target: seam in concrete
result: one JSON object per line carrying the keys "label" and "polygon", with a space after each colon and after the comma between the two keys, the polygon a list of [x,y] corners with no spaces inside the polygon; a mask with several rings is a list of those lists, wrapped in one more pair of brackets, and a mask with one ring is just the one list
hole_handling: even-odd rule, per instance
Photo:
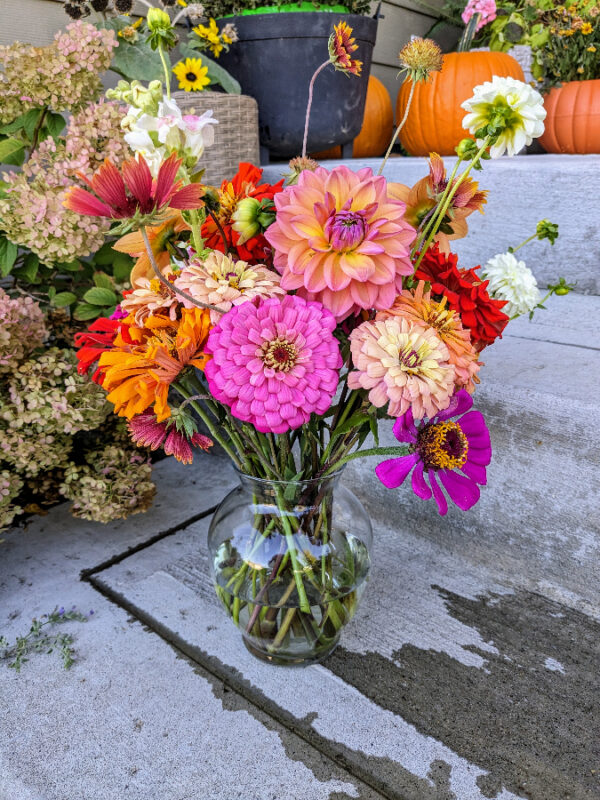
{"label": "seam in concrete", "polygon": [[103,561],[96,566],[84,569],[80,573],[80,580],[91,583],[92,576],[113,566],[164,539],[171,536],[210,515],[214,513],[219,504],[218,503],[188,518],[165,530],[154,535],[148,539],[126,550]]}
{"label": "seam in concrete", "polygon": [[583,345],[561,341],[554,341],[541,336],[539,338],[531,336],[524,336],[507,332],[506,334],[506,338],[511,338],[520,339],[524,341],[541,341],[545,343],[559,345],[559,346],[570,347],[587,350],[596,351],[600,351],[600,348],[587,345]]}
{"label": "seam in concrete", "polygon": [[218,679],[224,684],[266,715],[317,750],[325,757],[343,769],[352,777],[360,781],[386,800],[411,800],[405,795],[401,795],[387,784],[376,779],[373,774],[347,757],[344,746],[328,740],[311,727],[306,729],[299,725],[299,720],[285,709],[273,702],[258,690],[251,687],[241,674],[225,665],[214,656],[191,644],[130,601],[125,596],[108,586],[100,577],[89,575],[84,579],[105,598],[122,608],[139,622],[157,635],[177,652]]}

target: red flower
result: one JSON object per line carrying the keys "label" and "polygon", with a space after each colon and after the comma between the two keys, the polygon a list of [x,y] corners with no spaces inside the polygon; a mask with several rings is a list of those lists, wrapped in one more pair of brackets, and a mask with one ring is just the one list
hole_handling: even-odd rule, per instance
{"label": "red flower", "polygon": [[[271,248],[264,236],[260,234],[242,244],[238,243],[241,235],[232,229],[232,217],[240,200],[251,196],[259,201],[266,199],[272,200],[275,194],[283,190],[283,180],[273,185],[267,183],[259,184],[263,170],[249,163],[241,162],[237,174],[229,181],[224,181],[219,192],[220,209],[217,216],[230,246],[235,248],[238,258],[252,264],[263,264],[272,265]],[[202,229],[202,235],[205,239],[205,247],[222,252],[225,251],[223,240],[213,219],[208,217]]]}
{"label": "red flower", "polygon": [[[100,317],[91,324],[87,331],[76,333],[74,337],[75,345],[79,348],[76,354],[78,362],[77,370],[79,374],[87,374],[94,363],[98,361],[102,353],[111,349],[114,340],[120,330],[124,338],[129,338],[127,334],[128,327],[123,320],[119,320]],[[102,368],[98,368],[91,379],[98,384],[102,384]]]}
{"label": "red flower", "polygon": [[136,415],[129,421],[128,425],[131,438],[136,445],[149,448],[154,451],[162,446],[166,455],[172,455],[179,461],[185,464],[191,464],[193,460],[193,447],[198,447],[205,451],[214,445],[212,440],[208,437],[195,431],[190,438],[183,431],[178,431],[174,425],[169,426],[167,422],[158,422],[154,413],[150,409],[142,414]]}
{"label": "red flower", "polygon": [[145,159],[141,155],[124,162],[120,172],[108,158],[90,180],[81,173],[77,173],[78,177],[88,185],[93,193],[74,185],[68,189],[63,202],[64,207],[83,215],[123,219],[131,218],[138,213],[145,215],[153,213],[167,207],[178,209],[194,209],[202,206],[203,189],[199,183],[183,186],[181,181],[174,181],[182,161],[174,154],[161,164],[156,180],[153,179]]}
{"label": "red flower", "polygon": [[432,293],[447,297],[449,307],[459,313],[463,326],[470,329],[471,337],[475,348],[480,351],[486,346],[493,343],[497,337],[500,337],[510,318],[501,310],[507,302],[492,299],[487,292],[488,281],[482,281],[474,269],[460,271],[457,267],[457,257],[454,253],[442,254],[436,244],[426,252],[415,275],[415,279],[429,281],[432,287]]}

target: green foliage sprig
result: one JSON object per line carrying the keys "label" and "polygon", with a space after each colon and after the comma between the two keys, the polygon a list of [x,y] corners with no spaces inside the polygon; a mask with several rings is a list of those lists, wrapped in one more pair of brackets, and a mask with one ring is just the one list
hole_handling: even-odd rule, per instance
{"label": "green foliage sprig", "polygon": [[39,619],[34,618],[28,633],[23,636],[18,636],[12,646],[4,636],[0,636],[0,660],[10,660],[8,667],[20,672],[22,665],[27,662],[31,653],[43,652],[47,653],[58,652],[62,660],[65,669],[69,669],[75,661],[75,651],[73,647],[74,638],[72,634],[64,633],[50,633],[45,629],[49,626],[61,625],[69,621],[87,622],[94,613],[93,609],[88,615],[78,612],[74,606],[69,610],[56,607],[51,613],[42,615]]}
{"label": "green foliage sprig", "polygon": [[[207,15],[218,19],[230,15],[238,14],[243,11],[264,7],[280,7],[284,5],[289,5],[289,0],[254,0],[210,0],[203,4]],[[321,0],[313,3],[315,11],[319,11],[322,7],[344,5],[350,13],[368,15],[372,6],[370,0]]]}

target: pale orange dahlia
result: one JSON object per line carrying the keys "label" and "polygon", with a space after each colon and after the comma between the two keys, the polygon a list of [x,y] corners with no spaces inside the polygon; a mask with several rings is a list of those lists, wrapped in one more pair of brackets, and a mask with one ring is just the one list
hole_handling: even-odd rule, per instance
{"label": "pale orange dahlia", "polygon": [[413,268],[410,259],[410,247],[416,235],[414,228],[404,219],[405,204],[389,195],[385,178],[374,175],[369,167],[354,172],[345,165],[329,171],[324,168],[301,172],[296,186],[289,186],[274,197],[277,213],[275,221],[264,234],[275,250],[274,265],[282,274],[281,285],[286,291],[295,290],[307,299],[320,301],[339,321],[362,309],[388,309],[402,288],[402,276],[412,274]]}
{"label": "pale orange dahlia", "polygon": [[479,380],[477,373],[482,365],[478,360],[478,354],[472,343],[469,331],[463,328],[459,313],[447,308],[447,298],[443,297],[440,302],[431,299],[430,291],[424,292],[425,282],[420,280],[415,289],[402,291],[390,309],[379,313],[375,319],[385,319],[389,317],[405,318],[417,324],[435,329],[439,337],[448,348],[449,362],[455,367],[456,375],[455,381],[458,388],[464,388],[472,394]]}
{"label": "pale orange dahlia", "polygon": [[410,407],[414,419],[431,418],[438,412],[448,407],[454,391],[455,379],[455,368],[449,361],[448,349],[433,328],[423,326],[405,318],[391,317],[386,319],[364,322],[350,334],[352,360],[356,369],[348,375],[348,385],[353,389],[368,389],[370,403],[379,408],[389,403],[388,412],[391,417],[402,416]]}

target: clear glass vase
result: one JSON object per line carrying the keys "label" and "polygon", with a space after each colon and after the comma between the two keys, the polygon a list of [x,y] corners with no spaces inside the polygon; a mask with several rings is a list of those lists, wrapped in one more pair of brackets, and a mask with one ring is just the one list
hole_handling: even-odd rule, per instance
{"label": "clear glass vase", "polygon": [[247,649],[255,656],[271,663],[297,665],[318,662],[331,653],[339,641],[342,629],[353,617],[364,591],[370,567],[372,528],[364,507],[348,489],[339,483],[339,472],[325,478],[294,482],[271,481],[240,474],[240,484],[223,501],[215,513],[210,526],[208,542],[214,587],[227,612],[240,630]]}

